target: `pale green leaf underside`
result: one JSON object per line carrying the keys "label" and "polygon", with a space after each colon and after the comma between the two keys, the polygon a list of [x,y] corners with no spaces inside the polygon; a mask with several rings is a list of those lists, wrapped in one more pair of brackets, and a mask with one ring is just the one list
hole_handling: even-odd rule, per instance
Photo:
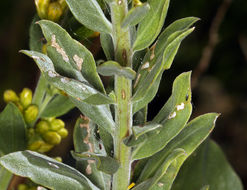
{"label": "pale green leaf underside", "polygon": [[76,40],[72,39],[68,33],[61,27],[57,24],[53,22],[44,20],[38,22],[42,29],[44,35],[47,41],[47,48],[48,56],[52,61],[57,72],[64,76],[68,76],[69,78],[73,78],[78,80],[87,82],[101,92],[104,93],[104,88],[100,78],[96,71],[96,65],[93,56],[89,50]]}
{"label": "pale green leaf underside", "polygon": [[110,34],[112,30],[112,26],[105,16],[98,3],[96,0],[66,0],[67,3],[72,13],[79,22],[92,30],[104,33],[108,33]]}
{"label": "pale green leaf underside", "polygon": [[[64,91],[65,92],[70,96],[80,101],[88,102],[88,103],[96,105],[114,103],[111,98],[110,98],[94,89],[94,88],[85,83],[59,75],[55,70],[52,61],[45,55],[38,52],[24,50],[22,52],[29,56],[33,58],[39,67],[41,71],[47,80],[53,85],[57,88]],[[96,101],[88,101],[86,100],[92,96],[94,96],[94,100],[98,100]]]}
{"label": "pale green leaf underside", "polygon": [[59,190],[60,189],[86,190],[100,190],[96,186],[91,183],[85,176],[73,168],[46,156],[40,154],[35,152],[29,151],[18,151],[20,152],[11,153],[7,155],[0,158],[0,163],[6,168],[10,171],[18,175],[29,178],[36,183],[44,186],[48,188]]}
{"label": "pale green leaf underside", "polygon": [[114,61],[107,61],[97,67],[97,72],[104,76],[111,76],[116,75],[123,76],[132,80],[135,79],[136,74],[134,70],[133,70],[129,67],[123,67],[118,63]]}

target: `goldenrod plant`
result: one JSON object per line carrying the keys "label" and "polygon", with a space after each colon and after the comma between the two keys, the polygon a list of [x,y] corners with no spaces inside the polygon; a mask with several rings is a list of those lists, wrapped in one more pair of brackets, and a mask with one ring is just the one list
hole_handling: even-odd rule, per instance
{"label": "goldenrod plant", "polygon": [[[243,190],[242,185],[238,177],[226,160],[218,145],[208,138],[214,127],[219,113],[208,113],[190,120],[192,111],[191,78],[191,71],[180,74],[174,81],[170,97],[154,118],[147,120],[148,108],[149,103],[153,100],[158,90],[164,72],[170,68],[182,41],[195,29],[194,25],[199,19],[195,17],[189,17],[180,19],[163,28],[170,1],[166,0],[98,0],[50,0],[35,0],[37,14],[30,28],[30,50],[20,51],[33,59],[42,72],[33,96],[31,91],[25,88],[18,97],[12,89],[5,92],[4,99],[8,104],[0,116],[0,151],[2,156],[0,160],[1,168],[0,189],[7,189],[12,173],[20,176],[29,178],[43,189],[66,190],[177,190],[207,189],[214,190]],[[62,120],[55,118],[69,112],[73,107],[77,107],[81,113],[74,127],[73,137],[74,149],[70,152],[76,163],[75,167],[69,166],[43,154],[52,148],[68,135]],[[81,43],[72,37],[79,39],[99,36],[105,60],[96,61],[94,55]],[[81,23],[81,28],[73,31],[71,25],[75,22]],[[24,184],[19,184],[20,188],[30,188]]]}

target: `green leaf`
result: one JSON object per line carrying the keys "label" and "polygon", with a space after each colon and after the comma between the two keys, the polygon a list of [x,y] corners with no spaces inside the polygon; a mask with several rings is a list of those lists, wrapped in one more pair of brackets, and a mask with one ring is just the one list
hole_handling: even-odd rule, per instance
{"label": "green leaf", "polygon": [[146,133],[147,133],[160,128],[161,126],[162,128],[162,125],[155,123],[150,123],[144,126],[133,126],[132,131],[133,129],[134,136],[137,138],[145,134]]}
{"label": "green leaf", "polygon": [[199,18],[193,17],[185,17],[187,18],[183,18],[176,21],[171,24],[162,32],[157,41],[157,43],[155,47],[154,54],[157,55],[162,54],[169,43],[172,39],[173,38],[175,37],[174,34],[175,33],[175,36],[178,31],[179,32],[186,30],[190,27],[196,22],[200,19]]}
{"label": "green leaf", "polygon": [[36,183],[48,188],[53,189],[64,189],[85,190],[100,190],[96,186],[91,183],[85,176],[78,171],[71,167],[55,160],[44,155],[35,152],[29,151],[20,151],[13,153],[9,154],[0,158],[0,162],[5,168],[14,173],[21,176],[29,178]]}
{"label": "green leaf", "polygon": [[10,183],[13,176],[13,174],[4,168],[5,167],[0,166],[0,189],[4,190],[8,189],[8,187]]}
{"label": "green leaf", "polygon": [[89,152],[85,152],[81,153],[72,152],[72,156],[75,157],[73,158],[79,161],[84,160],[91,160],[96,161],[97,169],[107,174],[113,175],[111,174],[113,174],[117,171],[119,167],[119,163],[114,159],[108,156],[102,156],[101,154],[97,154]]}
{"label": "green leaf", "polygon": [[[77,41],[71,38],[67,32],[56,23],[49,21],[43,20],[38,23],[41,27],[45,37],[49,44],[47,48],[48,55],[51,59],[58,73],[63,74],[58,71],[61,70],[67,74],[71,74],[65,69],[70,67],[70,71],[74,73],[73,76],[77,79],[83,81],[82,77],[80,75],[82,74],[86,81],[97,89],[101,92],[104,92],[104,88],[102,83],[96,71],[96,67],[93,56],[90,51]],[[57,70],[57,68],[58,67],[61,69]]]}
{"label": "green leaf", "polygon": [[110,108],[105,105],[101,105],[97,106],[92,105],[79,101],[75,99],[71,99],[71,101],[76,105],[74,106],[78,107],[81,112],[88,117],[94,122],[101,128],[102,128],[110,134],[113,134],[115,126],[111,113],[109,109]]}
{"label": "green leaf", "polygon": [[68,97],[63,95],[57,94],[52,99],[47,105],[42,112],[40,116],[41,117],[58,117],[65,114],[69,111],[75,107],[73,103],[72,103]]}
{"label": "green leaf", "polygon": [[[106,155],[106,153],[104,149],[104,147],[101,142],[96,139],[95,129],[96,131],[96,129],[94,124],[86,117],[80,117],[82,118],[78,118],[76,124],[74,128],[73,136],[74,146],[76,152],[94,152],[94,153]],[[110,180],[110,176],[105,174],[98,170],[95,161],[88,160],[77,160],[76,163],[76,168],[83,173],[97,186],[101,189],[108,190],[109,188]]]}
{"label": "green leaf", "polygon": [[42,40],[43,36],[42,32],[40,28],[37,24],[36,22],[40,20],[38,16],[39,15],[35,15],[30,26],[29,31],[29,46],[30,50],[41,52],[42,52],[42,48],[43,44]]}
{"label": "green leaf", "polygon": [[111,76],[116,75],[123,76],[132,80],[134,80],[136,75],[135,71],[134,71],[129,67],[123,67],[118,63],[114,61],[107,61],[97,67],[97,72],[104,76]]}
{"label": "green leaf", "polygon": [[79,22],[84,25],[90,29],[103,33],[108,33],[110,34],[112,30],[112,26],[110,22],[108,21],[96,0],[66,0],[67,3],[72,13]]}
{"label": "green leaf", "polygon": [[154,176],[151,178],[147,180],[136,186],[133,190],[150,190],[152,189],[159,184],[159,180],[165,175],[169,166],[174,162],[176,162],[176,159],[181,156],[186,155],[185,151],[183,149],[177,148],[179,149],[175,149],[166,159],[162,164],[162,166],[156,171]]}
{"label": "green leaf", "polygon": [[114,50],[113,41],[111,35],[105,33],[101,33],[100,35],[100,39],[101,45],[107,59],[108,60],[113,60],[114,58]]}
{"label": "green leaf", "polygon": [[19,110],[13,103],[9,103],[1,113],[0,116],[0,152],[4,154],[7,154],[16,151],[21,150],[25,150],[27,145],[26,136],[26,125],[21,112]]}
{"label": "green leaf", "polygon": [[45,97],[47,91],[48,85],[47,81],[45,79],[42,75],[42,73],[39,78],[39,80],[35,89],[35,92],[33,96],[32,103],[38,105],[39,109],[42,105],[42,103]]}
{"label": "green leaf", "polygon": [[209,185],[210,190],[216,190],[220,189],[229,190],[242,190],[243,188],[242,184],[239,178],[226,159],[222,151],[218,145],[214,142],[212,140],[208,140],[199,147],[188,159],[181,168],[172,188],[172,190],[189,189],[198,189],[205,185]]}
{"label": "green leaf", "polygon": [[[87,103],[97,105],[114,103],[112,99],[105,95],[99,92],[87,84],[82,82],[59,75],[54,69],[52,61],[46,55],[36,52],[23,50],[21,52],[33,58],[37,64],[47,81],[53,85],[57,88],[64,91],[65,92],[70,96],[80,101],[89,102]],[[93,101],[91,101],[90,96],[93,96]]]}
{"label": "green leaf", "polygon": [[148,0],[149,6],[150,4],[150,9],[145,17],[139,25],[138,27],[136,40],[133,46],[133,48],[135,51],[144,49],[145,48],[149,46],[156,38],[160,32],[163,26],[166,16],[169,4],[169,0]]}
{"label": "green leaf", "polygon": [[163,126],[159,128],[150,133],[147,133],[145,138],[146,138],[145,142],[141,143],[133,152],[133,159],[139,159],[150,156],[164,148],[170,140],[176,136],[184,127],[189,119],[192,111],[192,106],[190,102],[191,93],[190,88],[190,80],[191,72],[187,72],[178,76],[174,81],[172,95],[155,118],[153,119],[152,123],[159,123]]}
{"label": "green leaf", "polygon": [[[133,102],[137,102],[140,101],[146,97],[144,96],[149,96],[146,94],[150,93],[150,90],[153,86],[154,84],[158,85],[155,82],[160,76],[162,72],[170,66],[175,56],[180,45],[182,40],[191,33],[194,29],[195,28],[192,28],[180,33],[175,39],[173,39],[165,49],[163,54],[157,55],[155,55],[149,51],[145,57],[149,57],[150,54],[151,63],[147,62],[144,61],[144,66],[146,67],[141,66],[141,70],[145,70],[146,72],[141,76],[140,75],[142,74],[138,73],[137,76],[137,80],[138,82],[138,78],[143,77],[137,85],[136,90],[133,97]],[[136,86],[135,84],[134,87]]]}
{"label": "green leaf", "polygon": [[198,117],[187,124],[185,128],[163,149],[150,158],[149,159],[142,172],[138,179],[138,183],[144,181],[153,176],[160,167],[164,161],[174,149],[180,148],[184,149],[186,153],[186,156],[179,157],[176,162],[175,162],[168,168],[167,173],[158,181],[164,190],[169,190],[180,168],[183,163],[191,154],[208,136],[214,127],[217,117],[220,115],[216,113],[209,113]]}
{"label": "green leaf", "polygon": [[122,22],[121,26],[122,28],[130,26],[134,26],[141,22],[147,14],[150,9],[150,5],[147,3],[143,3],[142,5],[135,7],[132,8],[127,14]]}

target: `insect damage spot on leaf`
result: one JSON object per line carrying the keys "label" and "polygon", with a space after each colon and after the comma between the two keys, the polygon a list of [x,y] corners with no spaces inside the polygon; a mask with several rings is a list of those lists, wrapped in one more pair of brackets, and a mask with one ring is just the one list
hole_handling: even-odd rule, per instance
{"label": "insect damage spot on leaf", "polygon": [[121,5],[122,4],[122,0],[119,0],[118,3],[118,5]]}
{"label": "insect damage spot on leaf", "polygon": [[69,78],[65,77],[64,77],[60,79],[62,83],[66,83],[69,82]]}
{"label": "insect damage spot on leaf", "polygon": [[150,65],[149,62],[147,62],[143,64],[141,68],[141,70],[143,70],[149,68]]}
{"label": "insect damage spot on leaf", "polygon": [[156,185],[158,185],[158,187],[163,187],[164,185],[164,184],[160,182]]}
{"label": "insect damage spot on leaf", "polygon": [[52,78],[56,77],[57,76],[59,75],[53,71],[49,70],[48,72],[48,76]]}
{"label": "insect damage spot on leaf", "polygon": [[62,56],[64,61],[67,62],[69,62],[69,58],[67,54],[66,53],[63,48],[62,49],[56,41],[56,36],[54,35],[52,35],[51,42],[51,46],[57,49],[55,50]]}
{"label": "insect damage spot on leaf", "polygon": [[181,104],[176,106],[177,110],[177,111],[182,110],[184,109],[185,105],[186,104],[182,103]]}
{"label": "insect damage spot on leaf", "polygon": [[136,87],[140,79],[141,75],[142,74],[138,74],[137,77],[137,78],[134,84],[134,89]]}
{"label": "insect damage spot on leaf", "polygon": [[82,67],[83,59],[77,55],[75,54],[73,57],[73,59],[76,63],[77,66],[80,71],[81,71]]}
{"label": "insect damage spot on leaf", "polygon": [[171,119],[176,117],[176,112],[171,113],[168,117],[168,119]]}
{"label": "insect damage spot on leaf", "polygon": [[92,169],[89,163],[86,168],[86,173],[89,175],[93,174],[92,173]]}

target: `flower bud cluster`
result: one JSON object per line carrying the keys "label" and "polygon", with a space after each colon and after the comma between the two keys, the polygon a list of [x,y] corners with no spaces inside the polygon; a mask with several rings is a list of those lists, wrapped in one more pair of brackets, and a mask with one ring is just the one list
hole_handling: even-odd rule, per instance
{"label": "flower bud cluster", "polygon": [[28,149],[34,151],[36,151],[40,153],[44,153],[50,151],[54,146],[59,144],[63,138],[67,138],[68,132],[66,128],[64,128],[65,126],[64,122],[60,119],[54,118],[48,118],[46,119],[42,119],[38,122],[34,128],[29,129],[28,134],[28,140],[29,138],[28,145]]}
{"label": "flower bud cluster", "polygon": [[35,0],[35,3],[37,11],[38,14],[41,19],[47,19],[55,22],[59,21],[59,20],[65,11],[67,7],[66,1],[64,0],[58,0],[54,1],[48,0]]}
{"label": "flower bud cluster", "polygon": [[22,113],[25,120],[28,124],[33,122],[37,119],[39,111],[38,106],[32,104],[32,92],[30,89],[26,88],[24,88],[20,94],[19,93],[19,97],[13,90],[6,90],[4,93],[4,101],[7,103],[11,102],[15,104],[19,109]]}

